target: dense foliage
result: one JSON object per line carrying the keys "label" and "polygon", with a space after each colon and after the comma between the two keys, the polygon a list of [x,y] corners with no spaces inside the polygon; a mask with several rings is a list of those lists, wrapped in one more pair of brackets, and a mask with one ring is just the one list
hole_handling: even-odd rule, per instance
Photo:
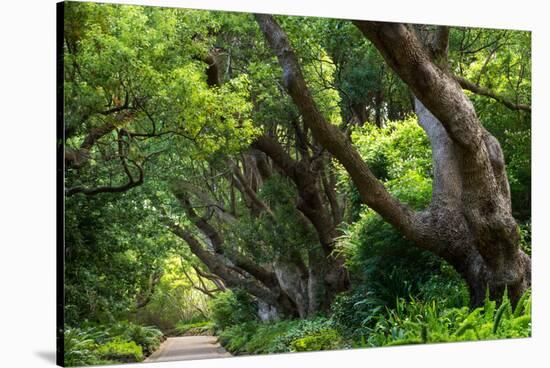
{"label": "dense foliage", "polygon": [[161,331],[153,327],[145,327],[127,322],[118,322],[110,326],[94,325],[84,326],[80,328],[76,328],[66,327],[64,333],[65,365],[70,366],[93,365],[108,364],[115,364],[119,362],[138,362],[143,360],[145,356],[156,350],[160,345],[164,337]]}
{"label": "dense foliage", "polygon": [[[357,172],[344,165],[313,130],[289,75],[251,14],[70,2],[65,7],[63,58],[64,66],[65,230],[65,363],[69,366],[141,361],[158,348],[164,336],[214,334],[232,354],[265,354],[423,343],[522,337],[531,336],[530,290],[518,302],[501,293],[487,296],[483,305],[472,305],[472,290],[458,268],[410,239],[374,207],[365,204],[365,192],[357,184]],[[348,20],[277,16],[293,48],[316,112],[365,164],[380,185],[404,207],[423,213],[433,208],[436,151],[415,108],[413,90],[389,67],[380,51]],[[518,248],[531,256],[530,32],[451,27],[449,32],[446,71],[475,85],[465,89],[484,128],[501,143],[513,214],[518,227]],[[418,34],[434,30],[428,26],[418,26]]]}

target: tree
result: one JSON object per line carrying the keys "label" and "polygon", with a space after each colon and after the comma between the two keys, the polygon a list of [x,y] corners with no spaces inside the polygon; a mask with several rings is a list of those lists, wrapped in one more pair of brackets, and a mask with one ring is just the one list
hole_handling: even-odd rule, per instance
{"label": "tree", "polygon": [[[341,182],[352,180],[361,200],[417,246],[430,251],[452,264],[470,284],[473,306],[481,303],[488,285],[492,298],[500,296],[506,285],[514,300],[530,282],[530,259],[518,249],[518,234],[510,202],[523,221],[530,219],[529,198],[529,65],[519,57],[528,50],[528,37],[502,31],[467,30],[339,20],[280,17],[282,28],[272,16],[243,14],[84,3],[69,3],[65,27],[65,133],[66,193],[70,218],[87,218],[77,210],[101,202],[104,209],[120,206],[120,213],[103,219],[96,235],[85,243],[72,241],[79,269],[88,261],[97,265],[98,273],[107,273],[108,259],[94,260],[87,255],[94,246],[107,250],[110,246],[133,250],[138,244],[126,244],[146,230],[147,245],[154,245],[157,236],[163,236],[163,244],[224,287],[243,290],[284,316],[306,317],[328,310],[335,296],[351,286],[343,255],[336,248],[337,240],[353,205]],[[433,182],[431,205],[419,210],[394,198],[384,185],[383,169],[367,165],[352,140],[368,124],[384,129],[388,122],[415,112],[431,143],[433,161],[425,176]],[[154,270],[139,270],[139,290],[123,305],[148,302],[164,263],[157,262]],[[147,247],[142,255],[148,260],[168,256]],[[512,162],[509,190],[502,150]],[[122,214],[137,213],[140,225]],[[87,221],[75,220],[76,235]],[[513,44],[517,49],[504,52],[503,44]],[[507,79],[493,77],[506,69]],[[196,274],[187,266],[181,276]],[[88,217],[99,223],[96,211]],[[125,229],[114,236],[112,229]]]}
{"label": "tree", "polygon": [[256,19],[270,46],[276,55],[282,68],[285,87],[317,140],[345,167],[358,189],[363,202],[372,208],[418,246],[429,250],[445,259],[461,273],[469,285],[472,305],[479,306],[488,290],[492,298],[498,298],[506,288],[516,302],[530,284],[531,260],[519,247],[518,227],[512,215],[510,193],[502,151],[498,142],[483,126],[477,117],[472,104],[442,60],[446,59],[449,29],[441,26],[424,43],[414,27],[402,24],[356,21],[355,25],[377,48],[387,63],[409,87],[415,96],[415,110],[432,146],[434,166],[434,184],[432,201],[424,211],[414,211],[393,198],[376,178],[343,133],[326,121],[319,111],[306,83],[298,60],[285,33],[271,15],[256,15]]}

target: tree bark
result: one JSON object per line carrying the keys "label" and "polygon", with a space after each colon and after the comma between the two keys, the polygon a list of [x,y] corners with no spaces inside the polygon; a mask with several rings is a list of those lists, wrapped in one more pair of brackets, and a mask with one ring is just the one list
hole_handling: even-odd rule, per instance
{"label": "tree bark", "polygon": [[[432,144],[434,167],[434,184],[432,201],[426,210],[416,212],[401,203],[389,194],[380,181],[376,179],[357,151],[336,127],[328,123],[319,111],[306,84],[297,59],[285,33],[271,15],[256,15],[256,19],[269,45],[276,55],[282,68],[285,87],[317,140],[325,148],[345,167],[359,191],[362,201],[377,212],[388,222],[419,247],[429,250],[451,263],[464,277],[470,288],[472,306],[480,305],[488,287],[491,297],[498,298],[507,286],[512,301],[516,301],[530,284],[530,258],[519,249],[519,237],[517,225],[511,214],[511,204],[503,157],[498,141],[485,130],[478,119],[472,104],[452,75],[432,60],[433,55],[420,41],[412,27],[394,23],[355,21],[355,25],[378,49],[388,64],[412,90],[417,99],[416,108],[420,123],[425,129]],[[437,40],[444,47],[445,29]]]}

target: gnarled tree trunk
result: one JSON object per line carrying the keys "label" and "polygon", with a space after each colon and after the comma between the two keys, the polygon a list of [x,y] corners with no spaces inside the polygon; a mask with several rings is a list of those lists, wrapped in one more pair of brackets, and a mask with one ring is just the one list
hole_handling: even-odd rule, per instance
{"label": "gnarled tree trunk", "polygon": [[359,191],[362,201],[377,212],[389,223],[419,247],[431,251],[449,262],[461,273],[469,285],[472,306],[480,305],[487,291],[494,298],[500,297],[506,287],[513,302],[530,286],[531,259],[519,249],[519,236],[517,224],[512,216],[510,195],[503,157],[498,141],[486,131],[477,117],[472,104],[455,79],[441,62],[447,49],[448,28],[440,28],[433,39],[433,45],[426,45],[419,39],[413,27],[402,24],[358,21],[354,22],[359,29],[378,49],[388,64],[410,88],[416,97],[416,113],[431,142],[433,154],[434,172],[433,196],[429,207],[422,211],[414,211],[394,198],[374,175],[344,134],[326,120],[319,111],[306,84],[297,58],[284,32],[271,15],[256,15],[256,19],[269,45],[276,55],[283,70],[283,81],[288,92],[317,141],[331,153],[346,169]]}

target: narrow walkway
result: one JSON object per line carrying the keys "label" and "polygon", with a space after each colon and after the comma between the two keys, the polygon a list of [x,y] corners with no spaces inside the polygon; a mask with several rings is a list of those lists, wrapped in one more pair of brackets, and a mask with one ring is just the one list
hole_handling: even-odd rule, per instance
{"label": "narrow walkway", "polygon": [[143,362],[158,362],[169,361],[192,360],[229,357],[232,355],[218,344],[215,336],[184,336],[182,337],[172,337],[163,342],[159,348]]}

